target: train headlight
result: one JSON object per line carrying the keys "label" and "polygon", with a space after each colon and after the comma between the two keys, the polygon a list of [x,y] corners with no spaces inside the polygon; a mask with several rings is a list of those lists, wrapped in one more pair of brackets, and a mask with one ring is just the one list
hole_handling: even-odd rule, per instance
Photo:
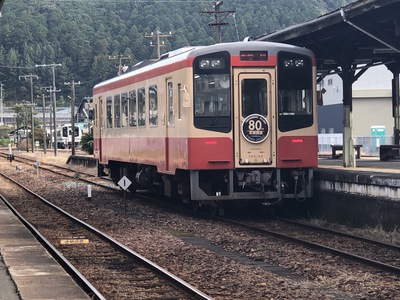
{"label": "train headlight", "polygon": [[291,59],[286,59],[288,60],[284,60],[284,67],[287,68],[300,68],[304,67],[304,60],[302,59],[295,59],[297,60]]}
{"label": "train headlight", "polygon": [[203,59],[199,61],[199,65],[200,69],[223,69],[225,66],[225,61],[222,59]]}
{"label": "train headlight", "polygon": [[201,60],[199,65],[201,69],[204,69],[209,68],[210,62],[209,60]]}

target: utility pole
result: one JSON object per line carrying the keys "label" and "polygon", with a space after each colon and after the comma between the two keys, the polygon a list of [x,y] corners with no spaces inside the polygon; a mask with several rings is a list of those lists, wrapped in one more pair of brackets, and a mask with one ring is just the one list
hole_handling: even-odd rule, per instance
{"label": "utility pole", "polygon": [[119,76],[124,72],[126,71],[128,67],[124,65],[123,67],[122,64],[122,60],[125,59],[129,59],[132,57],[128,56],[118,55],[116,56],[109,56],[109,59],[114,60],[119,60],[118,71],[118,76]]}
{"label": "utility pole", "polygon": [[[50,98],[51,97],[47,96],[43,93],[41,97],[42,98],[43,116],[43,140],[44,154],[48,153],[47,152],[47,138],[46,121],[45,115],[46,105],[46,98]],[[51,124],[51,118],[50,119],[50,126]],[[37,98],[40,98],[40,96],[37,96]],[[50,117],[51,117],[51,113],[50,112]]]}
{"label": "utility pole", "polygon": [[55,67],[59,66],[63,66],[61,64],[57,64],[53,63],[54,64],[47,64],[39,65],[35,65],[35,67],[50,67],[52,68],[53,82],[52,88],[51,90],[53,94],[53,104],[52,102],[53,110],[53,119],[54,135],[53,133],[54,139],[54,156],[57,156],[57,137],[56,111],[56,90],[57,92],[55,85]]}
{"label": "utility pole", "polygon": [[30,82],[31,94],[31,133],[32,137],[31,141],[32,153],[34,153],[35,140],[34,131],[34,122],[33,111],[34,107],[33,88],[33,79],[38,79],[38,77],[39,76],[30,74],[30,75],[19,76],[19,80],[23,79],[27,80],[28,78]]}
{"label": "utility pole", "polygon": [[3,99],[3,93],[4,89],[3,88],[4,86],[1,82],[0,85],[0,118],[1,116],[0,121],[0,125],[4,125],[4,116]]}
{"label": "utility pole", "polygon": [[70,86],[71,86],[71,92],[72,96],[71,101],[71,118],[72,136],[72,142],[71,140],[72,146],[71,144],[72,155],[75,155],[75,111],[75,85],[80,85],[80,81],[75,83],[73,79],[71,82],[66,82],[63,84]]}
{"label": "utility pole", "polygon": [[150,35],[145,35],[146,38],[156,38],[156,42],[154,45],[151,41],[150,43],[150,47],[151,46],[157,47],[157,58],[160,59],[161,55],[161,47],[165,46],[164,41],[160,42],[160,38],[169,37],[173,36],[171,32],[167,33],[162,33],[157,29],[156,28],[155,35],[152,31]]}
{"label": "utility pole", "polygon": [[[235,10],[223,11],[220,10],[220,7],[223,3],[223,1],[219,0],[221,1],[214,1],[214,11],[204,11],[200,12],[200,15],[211,15],[213,14],[215,18],[215,22],[213,23],[209,23],[208,26],[215,26],[217,27],[216,38],[216,43],[220,43],[222,42],[221,31],[221,27],[229,25],[229,23],[225,22],[221,22],[230,14],[235,14],[236,12]],[[220,17],[224,15],[222,18]]]}

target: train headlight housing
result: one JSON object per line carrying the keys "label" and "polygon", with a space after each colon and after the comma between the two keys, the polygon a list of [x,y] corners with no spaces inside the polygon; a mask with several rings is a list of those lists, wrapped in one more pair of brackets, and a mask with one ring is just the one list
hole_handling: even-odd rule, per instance
{"label": "train headlight housing", "polygon": [[304,67],[304,60],[302,59],[286,59],[288,60],[284,60],[284,67],[287,68],[300,68]]}
{"label": "train headlight housing", "polygon": [[222,59],[203,59],[199,61],[199,65],[200,69],[224,69],[225,65],[225,61]]}

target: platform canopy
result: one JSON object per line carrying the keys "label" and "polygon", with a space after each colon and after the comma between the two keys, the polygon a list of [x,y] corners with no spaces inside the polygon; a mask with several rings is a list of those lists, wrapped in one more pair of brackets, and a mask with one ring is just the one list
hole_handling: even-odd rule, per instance
{"label": "platform canopy", "polygon": [[266,34],[256,38],[257,40],[281,42],[305,47],[313,50],[317,58],[319,74],[325,74],[331,72],[341,66],[344,60],[351,63],[352,68],[360,64],[369,64],[390,63],[399,59],[400,51],[400,0],[360,0],[310,21]]}
{"label": "platform canopy", "polygon": [[400,0],[359,0],[341,8],[306,22],[260,36],[254,39],[262,41],[280,42],[309,48],[316,54],[317,63],[318,80],[322,80],[326,75],[337,73],[343,80],[343,101],[344,117],[343,140],[344,152],[343,159],[345,167],[355,166],[352,130],[352,84],[370,67],[383,64],[393,73],[392,90],[394,129],[394,143],[399,145],[400,129],[400,115],[399,84],[400,62]]}

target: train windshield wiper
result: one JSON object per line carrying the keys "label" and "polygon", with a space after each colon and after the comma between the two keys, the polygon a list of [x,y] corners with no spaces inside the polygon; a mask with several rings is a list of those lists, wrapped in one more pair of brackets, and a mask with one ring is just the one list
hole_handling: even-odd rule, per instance
{"label": "train windshield wiper", "polygon": [[215,118],[211,124],[209,125],[211,126],[215,126],[221,115],[224,108],[225,108],[226,104],[225,102],[220,108],[217,113]]}

